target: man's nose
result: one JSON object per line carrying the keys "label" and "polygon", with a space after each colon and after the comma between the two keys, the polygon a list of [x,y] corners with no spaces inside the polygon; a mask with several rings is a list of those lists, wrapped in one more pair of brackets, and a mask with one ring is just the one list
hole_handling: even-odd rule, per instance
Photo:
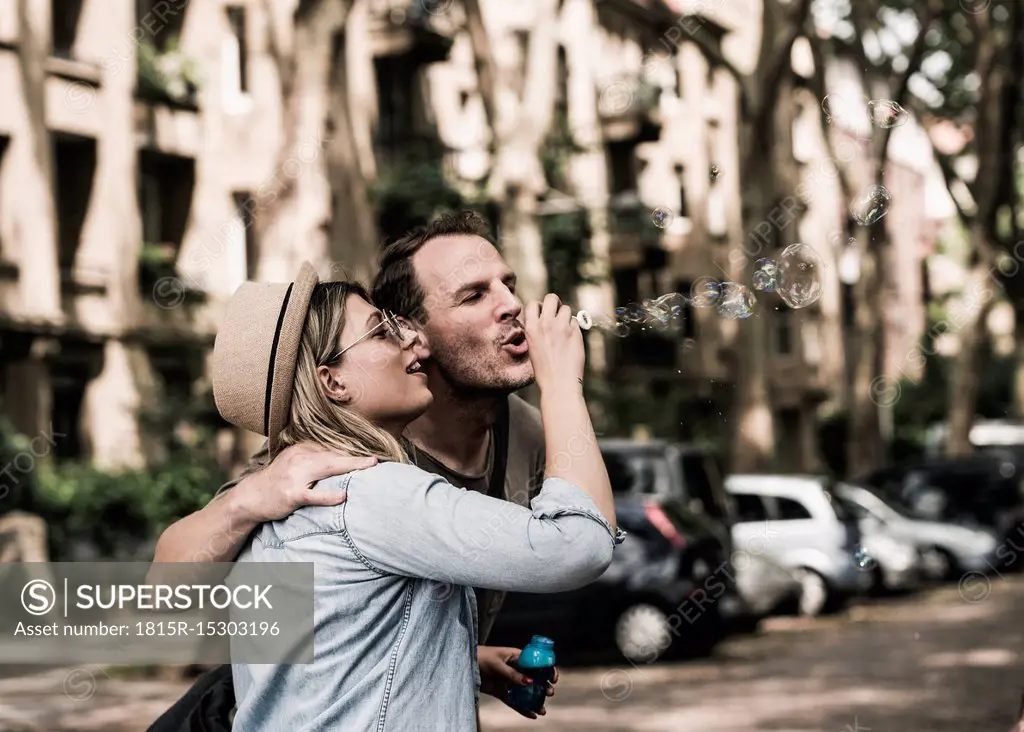
{"label": "man's nose", "polygon": [[513,292],[502,284],[502,296],[498,311],[499,320],[511,320],[518,319],[523,309],[522,301]]}

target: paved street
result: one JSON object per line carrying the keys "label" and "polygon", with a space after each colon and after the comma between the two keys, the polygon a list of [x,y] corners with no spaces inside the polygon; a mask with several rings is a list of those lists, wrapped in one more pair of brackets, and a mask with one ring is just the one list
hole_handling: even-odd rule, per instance
{"label": "paved street", "polygon": [[[715,660],[635,668],[566,668],[546,718],[532,723],[488,698],[482,711],[486,732],[518,732],[552,730],[599,732],[755,732],[1010,732],[1024,685],[1023,623],[1024,579],[995,582],[985,600],[969,604],[952,587],[854,608],[840,616],[811,622],[784,617],[772,621],[767,631],[757,636],[733,639],[719,648]],[[45,730],[123,732],[140,731],[187,688],[181,681],[132,681],[108,678],[101,669],[59,669],[42,674],[0,679],[0,730],[23,732]],[[968,596],[975,600],[982,595],[973,584]]]}

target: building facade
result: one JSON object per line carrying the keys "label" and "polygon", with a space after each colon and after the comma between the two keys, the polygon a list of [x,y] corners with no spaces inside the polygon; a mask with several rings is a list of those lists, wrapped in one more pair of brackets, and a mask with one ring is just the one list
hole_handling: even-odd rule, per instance
{"label": "building facade", "polygon": [[[146,415],[171,412],[208,391],[206,361],[226,298],[247,278],[287,279],[300,259],[313,258],[325,277],[337,274],[319,251],[267,252],[257,238],[251,203],[319,165],[325,141],[315,134],[283,152],[280,48],[289,46],[294,1],[270,4],[254,0],[23,0],[0,4],[0,156],[0,396],[3,414],[23,433],[58,432],[58,456],[91,459],[105,467],[140,464],[161,456],[166,422],[151,423]],[[567,130],[573,148],[534,209],[541,230],[571,214],[584,219],[589,258],[582,266],[589,279],[575,287],[576,305],[598,312],[690,288],[699,278],[731,279],[730,244],[746,237],[741,220],[736,84],[729,73],[709,62],[692,35],[699,32],[741,69],[752,66],[760,32],[759,3],[634,0],[564,0],[558,8],[553,127]],[[350,112],[360,167],[372,185],[394,174],[414,151],[434,157],[450,186],[471,198],[487,182],[495,141],[479,92],[476,61],[458,2],[355,0],[347,20],[344,43]],[[712,308],[687,308],[677,333],[644,333],[626,340],[590,334],[590,364],[605,377],[616,423],[684,439],[726,439],[733,391],[729,346],[744,322],[720,318]],[[815,424],[821,405],[836,400],[842,380],[842,299],[837,266],[830,266],[823,300],[812,309],[771,312],[770,380],[782,467],[816,469]],[[498,102],[530,121],[521,88],[540,2],[481,1],[498,77]],[[838,193],[824,180],[799,223],[800,238],[837,263],[825,243],[844,227]],[[795,150],[809,176],[825,148],[811,116],[821,109],[809,102],[794,128]],[[907,234],[917,242],[901,267],[913,265],[923,234]]]}

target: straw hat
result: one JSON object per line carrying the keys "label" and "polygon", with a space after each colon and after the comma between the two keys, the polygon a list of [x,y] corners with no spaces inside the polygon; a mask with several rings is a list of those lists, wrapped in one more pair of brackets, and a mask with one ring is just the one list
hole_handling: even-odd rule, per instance
{"label": "straw hat", "polygon": [[237,426],[268,437],[270,454],[276,452],[279,434],[288,422],[299,346],[313,290],[319,279],[312,265],[305,261],[293,283],[244,282],[231,298],[222,324],[217,333],[212,360],[212,383],[215,403],[222,417]]}

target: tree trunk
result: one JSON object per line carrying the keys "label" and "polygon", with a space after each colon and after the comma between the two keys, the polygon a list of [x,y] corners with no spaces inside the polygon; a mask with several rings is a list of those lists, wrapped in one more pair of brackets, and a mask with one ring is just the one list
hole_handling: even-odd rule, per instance
{"label": "tree trunk", "polygon": [[360,163],[360,155],[349,107],[348,57],[347,46],[349,39],[356,43],[367,42],[366,38],[352,38],[345,29],[335,30],[333,45],[332,73],[329,89],[329,139],[327,143],[327,159],[331,198],[331,217],[329,248],[332,262],[340,263],[346,276],[369,285],[377,269],[380,240],[374,211],[368,195],[367,177]]}
{"label": "tree trunk", "polygon": [[847,475],[860,475],[882,464],[885,458],[881,435],[879,407],[891,408],[899,397],[897,382],[884,375],[881,366],[884,337],[881,310],[884,291],[881,269],[885,260],[886,242],[871,241],[873,232],[885,240],[884,226],[859,227],[857,231],[858,246],[861,252],[860,278],[854,286],[854,305],[853,360],[848,394]]}
{"label": "tree trunk", "polygon": [[337,130],[331,128],[331,114],[338,106],[331,92],[337,38],[343,34],[349,3],[338,0],[303,0],[294,14],[294,32],[289,50],[276,43],[272,50],[277,62],[282,94],[283,137],[274,174],[257,192],[255,224],[260,244],[258,278],[263,279],[294,275],[302,260],[327,261],[333,254],[330,239],[333,215],[331,176],[343,178],[334,168],[345,158],[337,152],[352,142],[341,139],[346,134],[351,137],[349,125],[341,114]]}
{"label": "tree trunk", "polygon": [[[476,67],[479,75],[479,88],[490,123],[495,152],[488,188],[489,195],[502,208],[499,232],[506,259],[518,277],[517,291],[524,300],[541,298],[548,287],[542,240],[535,212],[537,200],[547,189],[540,154],[552,124],[557,90],[558,0],[541,0],[536,3],[537,12],[531,31],[524,71],[498,70],[491,51],[491,40],[486,31],[479,2],[469,0],[466,4],[467,24]],[[509,87],[524,75],[525,80],[521,97],[513,110],[508,110],[498,102],[511,96]]]}
{"label": "tree trunk", "polygon": [[28,0],[18,0],[19,45],[18,50],[22,92],[28,119],[26,139],[35,164],[21,167],[25,172],[18,180],[19,195],[32,206],[32,215],[24,217],[25,230],[19,232],[25,240],[32,242],[33,255],[21,257],[21,282],[25,292],[32,292],[29,304],[38,315],[51,318],[59,317],[62,310],[60,294],[57,218],[54,201],[54,179],[55,175],[51,136],[46,121],[46,82],[45,63],[47,52],[42,39],[44,35],[39,10],[41,6]]}
{"label": "tree trunk", "polygon": [[1015,308],[1015,344],[1013,354],[1013,371],[1012,394],[1009,413],[1012,418],[1024,421],[1024,302],[1017,302]]}
{"label": "tree trunk", "polygon": [[[959,337],[960,347],[954,361],[949,386],[946,445],[945,452],[947,457],[963,457],[971,454],[972,448],[969,437],[974,418],[984,357],[988,344],[986,318],[991,309],[995,295],[990,264],[983,258],[972,268],[968,287],[956,310],[949,317],[951,327],[955,328]],[[976,252],[986,244],[974,240],[985,236],[981,230],[975,230],[972,234],[972,246]]]}
{"label": "tree trunk", "polygon": [[[755,311],[755,315],[738,323],[738,332],[733,345],[734,363],[733,375],[735,390],[731,421],[730,458],[731,471],[737,473],[757,473],[771,471],[775,460],[775,427],[769,392],[767,315]],[[775,198],[774,151],[768,141],[774,136],[769,132],[754,127],[752,119],[742,119],[740,132],[742,141],[741,162],[744,172],[741,180],[743,208],[743,230],[753,237],[761,224],[769,220]],[[745,249],[740,257],[732,257],[733,261],[741,262],[740,282],[751,282],[753,260]]]}

